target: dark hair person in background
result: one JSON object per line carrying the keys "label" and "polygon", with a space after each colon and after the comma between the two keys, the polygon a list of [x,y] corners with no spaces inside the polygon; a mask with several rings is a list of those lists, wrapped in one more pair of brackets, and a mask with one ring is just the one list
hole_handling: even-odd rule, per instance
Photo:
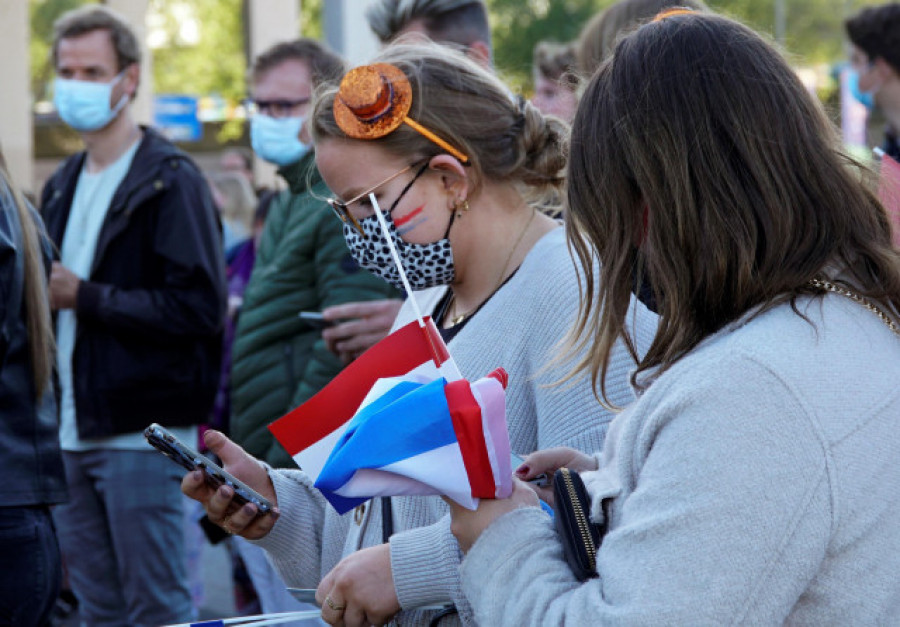
{"label": "dark hair person in background", "polygon": [[[481,625],[890,624],[900,616],[900,471],[896,445],[900,422],[900,254],[892,248],[887,215],[843,150],[834,127],[779,53],[750,29],[720,16],[681,12],[643,26],[620,43],[586,88],[573,127],[569,175],[568,234],[587,273],[576,331],[589,356],[580,365],[595,374],[606,370],[613,342],[628,338],[626,309],[633,285],[632,268],[647,274],[660,310],[660,330],[634,377],[643,394],[611,424],[596,472],[585,472],[593,520],[607,527],[596,555],[596,578],[579,584],[561,556],[560,541],[532,491],[519,482],[510,500],[482,501],[477,513],[453,507],[453,530],[467,554],[460,569],[463,589]],[[529,455],[527,477],[565,465],[576,470],[596,470],[598,459],[559,449]]]}
{"label": "dark hair person in background", "polygon": [[4,564],[0,571],[0,624],[23,626],[47,624],[61,584],[60,551],[48,506],[66,499],[65,477],[59,447],[57,409],[51,383],[54,360],[54,345],[47,291],[50,251],[40,218],[27,204],[11,181],[0,150],[0,451],[0,470],[4,480],[0,492],[0,555]]}
{"label": "dark hair person in background", "polygon": [[852,45],[851,64],[858,77],[858,87],[860,91],[871,96],[873,103],[881,110],[887,121],[883,151],[895,159],[900,159],[900,143],[897,138],[900,127],[900,3],[895,3],[866,8],[845,22],[846,31]]}
{"label": "dark hair person in background", "polygon": [[483,0],[380,0],[367,7],[366,14],[370,27],[383,44],[387,44],[406,34],[419,33],[438,43],[457,47],[476,62],[485,67],[490,67],[492,58],[492,41],[487,9]]}

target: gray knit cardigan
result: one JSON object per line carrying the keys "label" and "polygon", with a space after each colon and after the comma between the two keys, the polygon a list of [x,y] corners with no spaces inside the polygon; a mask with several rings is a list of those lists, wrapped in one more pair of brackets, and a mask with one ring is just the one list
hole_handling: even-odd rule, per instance
{"label": "gray knit cardigan", "polygon": [[[575,265],[568,251],[563,228],[554,229],[535,244],[516,273],[482,308],[447,345],[464,377],[476,380],[500,365],[508,371],[507,416],[512,451],[522,454],[553,446],[570,446],[587,452],[599,449],[613,415],[599,404],[586,376],[571,384],[548,386],[569,370],[571,361],[546,369],[558,344],[574,321],[578,305],[578,287]],[[282,514],[271,533],[259,541],[289,586],[314,587],[343,557],[359,549],[383,542],[379,502],[368,502],[362,511],[339,516],[312,486],[302,471],[270,471]],[[390,541],[393,580],[403,612],[396,619],[402,625],[426,625],[431,613],[411,611],[418,606],[455,602],[464,623],[472,623],[467,603],[461,591],[458,571],[462,553],[449,530],[448,508],[439,497],[394,497],[392,501],[395,534]],[[618,347],[605,383],[611,400],[621,407],[634,400],[628,379],[635,365],[623,347]],[[648,349],[656,329],[656,316],[635,301],[633,323],[639,351]],[[424,312],[432,312],[447,288],[420,291],[415,298]],[[407,302],[397,317],[395,328],[413,320],[412,308]]]}

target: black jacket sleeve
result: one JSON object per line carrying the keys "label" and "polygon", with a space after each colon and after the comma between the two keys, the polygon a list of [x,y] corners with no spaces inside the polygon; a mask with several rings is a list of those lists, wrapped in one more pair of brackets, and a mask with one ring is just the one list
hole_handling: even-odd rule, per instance
{"label": "black jacket sleeve", "polygon": [[91,281],[82,281],[79,287],[76,308],[79,319],[97,321],[112,329],[160,334],[164,336],[207,336],[217,333],[223,325],[226,307],[226,281],[221,239],[216,213],[206,182],[192,165],[183,162],[179,168],[167,168],[162,193],[156,198],[157,226],[152,236],[152,244],[155,255],[162,265],[163,285],[150,289],[137,288],[129,289]]}

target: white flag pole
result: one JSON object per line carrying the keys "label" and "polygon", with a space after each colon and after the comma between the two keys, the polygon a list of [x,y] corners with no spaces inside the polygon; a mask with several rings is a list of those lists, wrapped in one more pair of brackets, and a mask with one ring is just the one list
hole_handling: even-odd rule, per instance
{"label": "white flag pole", "polygon": [[227,618],[223,619],[201,620],[185,623],[168,625],[165,627],[193,627],[209,625],[211,626],[220,625],[244,625],[254,627],[260,627],[294,621],[321,618],[321,611],[317,610],[309,610],[307,611],[296,611]]}
{"label": "white flag pole", "polygon": [[[369,197],[392,256],[420,327],[424,329],[425,325],[423,316],[410,285],[398,252],[391,237],[386,221],[374,193],[370,193]],[[463,378],[451,355],[438,369],[448,381],[458,380]]]}
{"label": "white flag pole", "polygon": [[397,268],[420,327],[424,327],[425,325],[422,313],[415,298],[400,258],[390,234],[386,221],[378,203],[374,193],[370,193],[369,196],[376,215],[395,264]]}

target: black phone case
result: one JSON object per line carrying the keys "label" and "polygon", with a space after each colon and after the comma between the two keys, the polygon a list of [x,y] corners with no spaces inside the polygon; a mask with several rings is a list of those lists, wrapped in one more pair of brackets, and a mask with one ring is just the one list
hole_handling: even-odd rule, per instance
{"label": "black phone case", "polygon": [[155,423],[145,428],[144,435],[152,446],[189,471],[200,469],[204,471],[205,478],[208,484],[215,488],[224,485],[230,486],[234,491],[234,501],[241,504],[249,502],[256,506],[260,515],[272,513],[273,507],[272,503],[257,492],[223,469],[211,460],[185,445],[166,429]]}

